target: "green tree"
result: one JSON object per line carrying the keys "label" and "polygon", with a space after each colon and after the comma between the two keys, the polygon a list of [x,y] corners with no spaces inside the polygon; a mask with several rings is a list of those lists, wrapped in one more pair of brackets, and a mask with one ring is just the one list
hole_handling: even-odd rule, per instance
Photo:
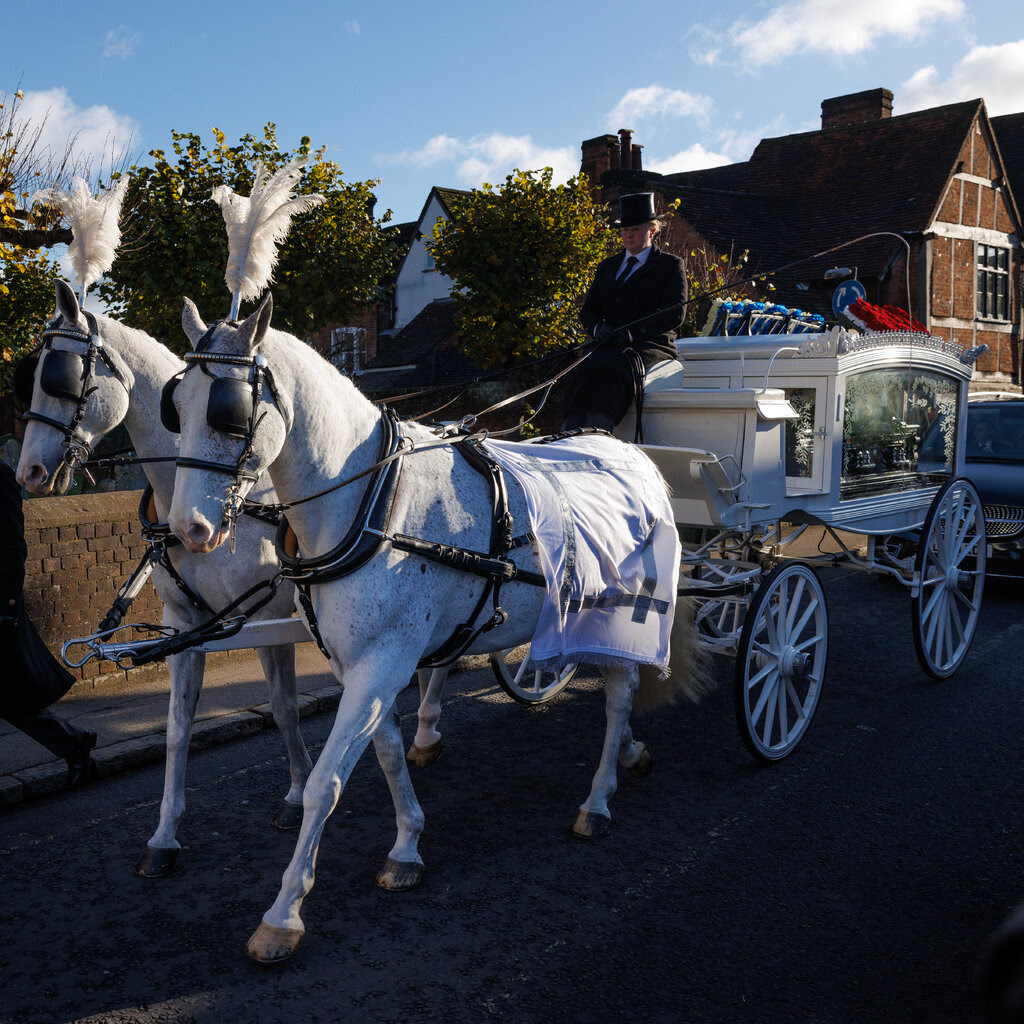
{"label": "green tree", "polygon": [[303,138],[294,153],[280,151],[273,123],[266,124],[261,140],[247,133],[236,146],[227,146],[224,133],[214,128],[215,145],[207,149],[198,135],[172,131],[173,164],[163,150],[151,150],[152,166],[132,166],[132,179],[125,201],[125,226],[121,252],[98,292],[114,314],[180,350],[187,345],[179,327],[183,296],[192,297],[208,320],[228,313],[231,297],[223,278],[227,259],[227,237],[220,209],[210,198],[214,186],[227,185],[242,196],[250,193],[257,161],[273,171],[299,155],[309,160],[296,192],[324,194],[326,202],[294,219],[288,239],[283,244],[271,287],[274,297],[274,325],[301,336],[328,323],[343,322],[380,297],[380,282],[387,280],[394,264],[395,243],[384,226],[390,219],[390,210],[380,220],[373,217],[375,181],[345,182],[339,165],[324,158],[323,150],[310,154],[310,139]]}
{"label": "green tree", "polygon": [[33,154],[41,126],[33,131],[15,116],[23,94],[19,91],[0,97],[0,432],[8,432],[13,428],[14,408],[9,391],[14,365],[34,346],[37,335],[53,309],[53,283],[57,275],[57,265],[40,250],[45,246],[68,240],[66,231],[36,226],[26,212],[29,186],[42,171],[32,169]]}
{"label": "green tree", "polygon": [[593,206],[588,178],[579,174],[564,185],[552,187],[552,169],[512,172],[499,190],[489,184],[453,201],[451,221],[438,220],[428,244],[438,270],[453,279],[460,347],[481,367],[521,362],[561,347],[579,336],[578,304],[588,287],[597,263],[613,249],[616,235],[608,227],[603,212]]}

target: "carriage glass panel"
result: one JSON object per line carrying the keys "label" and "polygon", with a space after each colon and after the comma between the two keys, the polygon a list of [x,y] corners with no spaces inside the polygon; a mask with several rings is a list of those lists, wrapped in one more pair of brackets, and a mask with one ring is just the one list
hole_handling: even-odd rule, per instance
{"label": "carriage glass panel", "polygon": [[785,474],[788,480],[809,481],[814,477],[816,468],[814,447],[816,410],[816,389],[812,387],[786,387],[786,398],[797,413],[796,421],[786,420],[784,424],[785,436]]}
{"label": "carriage glass panel", "polygon": [[951,476],[953,468],[961,381],[938,371],[914,368],[899,367],[871,370],[848,376],[845,386],[840,499],[846,500],[900,492],[940,484]]}

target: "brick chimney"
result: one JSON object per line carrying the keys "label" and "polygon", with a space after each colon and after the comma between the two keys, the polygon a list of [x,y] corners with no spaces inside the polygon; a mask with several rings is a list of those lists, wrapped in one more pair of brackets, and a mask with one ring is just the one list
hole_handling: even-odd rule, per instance
{"label": "brick chimney", "polygon": [[632,168],[632,140],[633,130],[629,129],[620,129],[617,133],[620,139],[620,167],[626,169]]}
{"label": "brick chimney", "polygon": [[891,117],[892,113],[893,93],[884,87],[823,100],[821,104],[822,118],[822,130],[847,126]]}
{"label": "brick chimney", "polygon": [[599,183],[602,174],[606,171],[620,167],[619,156],[620,146],[617,136],[608,134],[584,141],[581,146],[582,151],[581,172],[588,175],[595,184]]}

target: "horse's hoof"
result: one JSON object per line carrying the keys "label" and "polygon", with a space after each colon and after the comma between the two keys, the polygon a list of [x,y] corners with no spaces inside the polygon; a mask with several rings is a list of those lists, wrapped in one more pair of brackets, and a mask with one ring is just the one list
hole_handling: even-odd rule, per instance
{"label": "horse's hoof", "polygon": [[590,839],[599,838],[607,835],[610,830],[611,820],[609,816],[601,814],[586,812],[581,810],[572,828],[573,834],[579,837]]}
{"label": "horse's hoof", "polygon": [[439,758],[442,748],[442,740],[440,739],[422,748],[414,742],[410,747],[406,756],[407,760],[421,768],[429,767]]}
{"label": "horse's hoof", "polygon": [[646,745],[642,743],[642,750],[636,762],[627,768],[628,772],[635,778],[643,778],[650,774],[653,768],[653,759]]}
{"label": "horse's hoof", "polygon": [[141,877],[150,878],[162,877],[171,873],[176,865],[179,849],[175,848],[152,847],[147,845],[145,850],[137,865],[136,874]]}
{"label": "horse's hoof", "polygon": [[273,826],[281,830],[295,830],[301,826],[303,814],[303,805],[292,803],[283,799],[276,812],[272,822]]}
{"label": "horse's hoof", "polygon": [[303,928],[282,928],[261,922],[247,943],[247,953],[254,960],[261,963],[278,963],[292,956],[304,932]]}
{"label": "horse's hoof", "polygon": [[423,865],[419,863],[406,863],[398,862],[389,857],[384,867],[379,873],[376,878],[377,885],[389,891],[400,891],[415,888],[420,884],[423,873]]}

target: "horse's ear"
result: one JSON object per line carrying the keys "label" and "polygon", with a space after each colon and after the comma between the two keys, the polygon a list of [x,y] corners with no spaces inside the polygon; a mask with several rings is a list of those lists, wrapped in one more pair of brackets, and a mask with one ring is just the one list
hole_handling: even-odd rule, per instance
{"label": "horse's ear", "polygon": [[199,339],[207,332],[207,326],[203,321],[195,304],[191,299],[185,296],[182,315],[182,327],[194,348]]}
{"label": "horse's ear", "polygon": [[273,311],[272,294],[268,292],[260,306],[243,321],[239,327],[238,338],[248,345],[250,352],[254,352],[264,337],[270,325]]}
{"label": "horse's ear", "polygon": [[55,282],[56,312],[72,324],[78,324],[80,309],[77,297],[71,286],[65,281],[58,278]]}

